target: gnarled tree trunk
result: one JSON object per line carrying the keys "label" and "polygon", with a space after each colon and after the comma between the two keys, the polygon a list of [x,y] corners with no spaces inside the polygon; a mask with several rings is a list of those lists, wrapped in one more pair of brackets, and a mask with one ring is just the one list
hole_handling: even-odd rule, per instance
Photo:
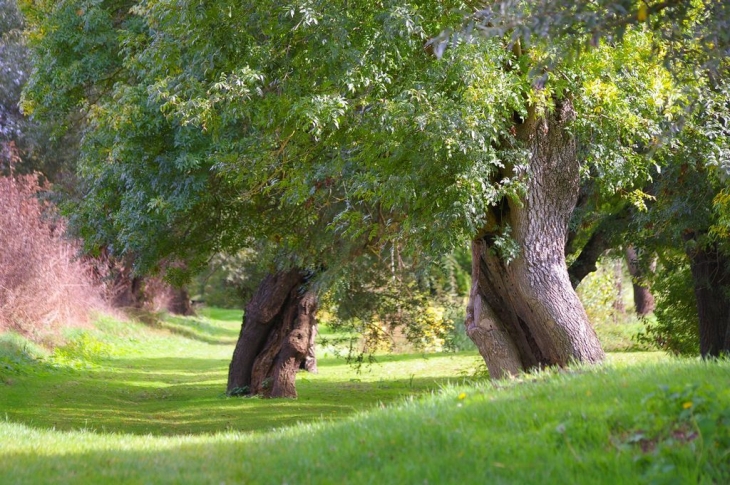
{"label": "gnarled tree trunk", "polygon": [[315,340],[318,333],[318,328],[315,321],[312,327],[310,334],[308,347],[306,355],[300,366],[300,368],[307,371],[311,373],[318,373],[317,363],[315,351],[316,347],[315,344]]}
{"label": "gnarled tree trunk", "polygon": [[[730,353],[730,298],[727,293],[730,289],[730,259],[718,248],[716,242],[706,247],[691,247],[686,251],[689,258],[694,287],[697,303],[699,322],[700,352],[703,357],[716,357]],[[689,240],[695,239],[695,233],[685,236]]]}
{"label": "gnarled tree trunk", "polygon": [[[633,246],[626,247],[626,258],[629,272],[632,278],[633,294],[636,314],[640,316],[644,316],[654,311],[655,307],[655,300],[649,285],[646,281],[642,272],[638,254],[636,250]],[[655,264],[651,263],[650,269],[653,273]]]}
{"label": "gnarled tree trunk", "polygon": [[296,373],[310,350],[316,319],[317,299],[314,293],[306,290],[306,274],[298,268],[266,276],[246,307],[243,324],[229,368],[227,391],[229,395],[261,395],[265,397],[296,397],[295,379]]}
{"label": "gnarled tree trunk", "polygon": [[[594,363],[603,359],[604,353],[570,281],[564,255],[569,220],[576,203],[579,187],[579,163],[577,159],[575,142],[565,130],[565,124],[574,116],[571,102],[566,101],[545,119],[538,119],[533,113],[517,129],[517,134],[531,153],[526,181],[527,193],[522,201],[509,200],[490,215],[492,223],[472,244],[472,287],[466,322],[467,332],[479,349],[493,378],[517,374],[520,370],[549,365],[563,366],[573,361]],[[519,255],[509,263],[499,256],[494,241],[508,225],[511,229],[512,236],[519,248]]]}

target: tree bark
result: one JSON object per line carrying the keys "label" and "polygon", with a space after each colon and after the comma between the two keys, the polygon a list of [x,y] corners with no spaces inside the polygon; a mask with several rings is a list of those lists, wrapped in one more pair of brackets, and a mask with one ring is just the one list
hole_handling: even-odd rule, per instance
{"label": "tree bark", "polygon": [[632,278],[633,294],[636,314],[640,316],[644,316],[654,311],[655,307],[655,300],[649,285],[646,281],[642,272],[638,254],[636,250],[633,246],[626,247],[626,258],[629,272]]}
{"label": "tree bark", "polygon": [[317,299],[314,293],[306,290],[306,274],[298,269],[267,275],[246,307],[245,316],[229,369],[227,391],[229,395],[261,395],[265,397],[296,397],[295,379],[296,373],[308,352],[316,319]]}
{"label": "tree bark", "polygon": [[124,270],[116,276],[113,284],[115,292],[112,299],[112,306],[115,308],[130,308],[138,310],[142,309],[145,305],[147,299],[144,290],[144,279],[139,276],[131,276],[129,270]]}
{"label": "tree bark", "polygon": [[[467,332],[479,349],[493,379],[515,374],[520,371],[548,365],[564,366],[573,361],[594,363],[604,359],[604,353],[570,281],[564,255],[569,220],[576,203],[579,189],[579,166],[575,143],[564,127],[574,116],[571,102],[565,101],[545,119],[538,119],[532,112],[525,122],[517,127],[517,136],[531,152],[526,181],[527,193],[522,201],[509,200],[489,217],[494,221],[472,243],[472,287],[466,322]],[[498,256],[498,249],[494,243],[508,225],[511,229],[513,238],[519,248],[519,255],[511,263]]]}
{"label": "tree bark", "polygon": [[[706,247],[688,247],[686,252],[689,257],[698,310],[699,324],[700,351],[703,358],[716,357],[730,353],[730,298],[727,293],[730,288],[730,261],[727,256],[721,252],[715,242]],[[695,240],[695,234],[685,236],[689,240]]]}
{"label": "tree bark", "polygon": [[171,295],[167,307],[168,311],[173,314],[185,316],[194,316],[195,312],[191,304],[190,298],[187,289],[183,287],[176,288],[175,286],[169,289]]}
{"label": "tree bark", "polygon": [[302,369],[314,374],[318,373],[317,363],[316,356],[316,351],[315,340],[318,333],[318,328],[316,323],[312,326],[312,330],[310,333],[309,343],[306,355],[300,367]]}

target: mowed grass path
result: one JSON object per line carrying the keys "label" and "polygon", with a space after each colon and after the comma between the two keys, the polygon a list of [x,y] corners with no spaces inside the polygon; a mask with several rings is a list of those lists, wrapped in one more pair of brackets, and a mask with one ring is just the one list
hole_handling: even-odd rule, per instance
{"label": "mowed grass path", "polygon": [[238,315],[215,313],[199,319],[172,319],[156,330],[106,319],[97,331],[82,331],[52,358],[31,362],[26,358],[40,352],[17,340],[0,338],[0,405],[6,421],[0,421],[0,484],[72,483],[181,484],[280,484],[567,483],[582,484],[687,483],[730,484],[730,362],[670,359],[657,353],[613,354],[606,365],[545,372],[508,381],[491,382],[466,378],[479,360],[474,354],[388,357],[360,374],[332,356],[320,360],[320,375],[299,374],[297,401],[226,398],[223,392],[228,361],[240,324]]}
{"label": "mowed grass path", "polygon": [[297,381],[299,400],[273,400],[229,398],[224,395],[228,366],[241,323],[241,312],[210,309],[199,318],[168,318],[155,330],[137,323],[123,323],[108,319],[99,321],[100,330],[96,332],[79,332],[67,347],[59,350],[47,363],[21,367],[19,373],[6,368],[1,386],[0,417],[12,422],[24,423],[33,427],[66,430],[83,429],[138,434],[168,435],[195,434],[228,430],[247,431],[263,431],[314,420],[338,418],[410,395],[436,390],[448,382],[457,382],[476,368],[479,360],[475,354],[436,354],[381,356],[376,364],[362,367],[359,372],[344,361],[331,355],[319,358],[319,374],[299,373]]}

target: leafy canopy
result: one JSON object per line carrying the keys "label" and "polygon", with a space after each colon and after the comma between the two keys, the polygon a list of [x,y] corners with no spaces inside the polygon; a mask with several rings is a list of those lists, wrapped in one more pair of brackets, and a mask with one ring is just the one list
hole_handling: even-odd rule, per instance
{"label": "leafy canopy", "polygon": [[635,155],[648,147],[674,108],[673,87],[652,51],[651,34],[637,31],[616,45],[602,44],[589,54],[554,65],[541,86],[532,86],[527,70],[553,54],[549,45],[539,43],[520,53],[508,49],[502,39],[473,38],[452,43],[438,59],[431,54],[433,34],[460,23],[467,4],[457,1],[366,2],[310,0],[237,2],[72,0],[63,2],[37,1],[24,4],[32,30],[36,68],[25,97],[25,108],[56,122],[83,119],[82,170],[83,198],[69,206],[73,221],[90,248],[106,246],[116,255],[133,255],[139,270],[149,270],[162,261],[183,260],[193,269],[213,253],[255,246],[283,264],[337,268],[366,254],[387,255],[395,248],[417,255],[440,254],[477,233],[486,223],[486,212],[506,197],[518,199],[523,191],[518,168],[528,160],[511,131],[530,105],[550,111],[555,100],[568,95],[576,100],[578,120],[573,129],[583,143],[587,177],[599,172],[606,191],[630,191],[635,184],[652,176],[650,159]]}

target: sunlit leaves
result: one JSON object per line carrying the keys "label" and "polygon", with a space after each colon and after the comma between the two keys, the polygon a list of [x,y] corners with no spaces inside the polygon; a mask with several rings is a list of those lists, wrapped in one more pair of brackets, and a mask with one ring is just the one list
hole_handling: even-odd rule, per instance
{"label": "sunlit leaves", "polygon": [[521,57],[501,39],[472,36],[451,41],[438,58],[431,54],[428,39],[463,20],[463,2],[335,2],[325,0],[217,2],[154,0],[134,3],[73,1],[39,6],[48,17],[34,19],[39,67],[27,99],[40,115],[73,116],[81,112],[89,124],[82,151],[87,196],[78,213],[83,227],[104,227],[100,234],[90,234],[96,243],[108,238],[123,252],[145,253],[150,262],[175,253],[236,250],[256,237],[281,249],[281,256],[337,265],[364,247],[373,252],[396,244],[405,251],[441,253],[484,227],[488,210],[505,197],[518,201],[523,194],[522,176],[527,154],[514,140],[514,128],[532,103],[543,114],[561,97],[572,96],[579,116],[572,128],[581,145],[587,173],[598,174],[604,191],[632,193],[636,184],[649,179],[655,163],[646,156],[660,139],[662,121],[676,115],[672,82],[655,54],[651,39],[638,31],[625,35],[622,43],[601,45],[542,74],[542,85],[534,86],[529,67],[558,57],[555,47],[533,42]]}

